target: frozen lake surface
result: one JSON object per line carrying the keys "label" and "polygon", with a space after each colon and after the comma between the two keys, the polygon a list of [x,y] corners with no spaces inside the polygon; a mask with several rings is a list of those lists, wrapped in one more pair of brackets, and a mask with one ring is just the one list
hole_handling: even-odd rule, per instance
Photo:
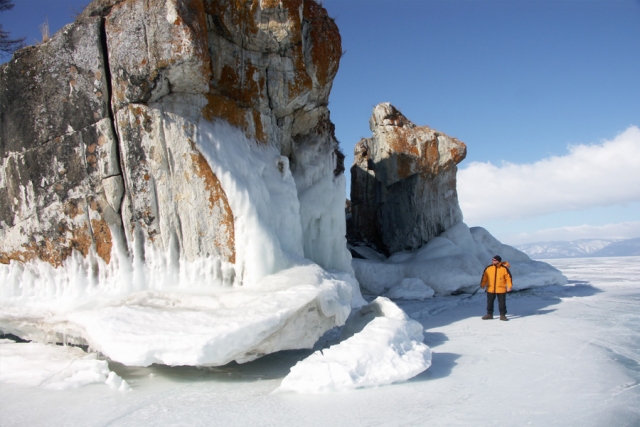
{"label": "frozen lake surface", "polygon": [[[206,369],[158,366],[134,369],[110,362],[108,366],[128,383],[132,390],[125,391],[95,383],[72,389],[54,390],[17,383],[0,382],[0,426],[139,426],[143,425],[238,426],[322,425],[339,426],[640,426],[640,257],[553,259],[547,262],[560,269],[569,279],[569,285],[539,288],[510,294],[507,299],[509,322],[481,320],[485,304],[485,294],[439,297],[419,302],[397,302],[410,317],[422,323],[425,329],[425,342],[433,351],[432,367],[405,383],[347,392],[322,394],[273,393],[294,364],[309,355],[311,351],[291,351],[270,355],[253,362]],[[0,372],[7,366],[0,359]]]}

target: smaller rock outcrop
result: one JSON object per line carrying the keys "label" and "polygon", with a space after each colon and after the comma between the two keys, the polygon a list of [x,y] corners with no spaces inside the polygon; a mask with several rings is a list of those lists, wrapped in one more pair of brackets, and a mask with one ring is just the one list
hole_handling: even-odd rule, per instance
{"label": "smaller rock outcrop", "polygon": [[457,165],[466,157],[466,144],[426,126],[416,126],[390,103],[381,103],[374,108],[370,123],[372,137],[364,139],[357,143],[354,152],[354,163],[351,169],[351,205],[354,230],[358,237],[376,245],[380,250],[389,254],[404,250],[416,249],[462,220],[462,215],[457,198],[456,181]]}

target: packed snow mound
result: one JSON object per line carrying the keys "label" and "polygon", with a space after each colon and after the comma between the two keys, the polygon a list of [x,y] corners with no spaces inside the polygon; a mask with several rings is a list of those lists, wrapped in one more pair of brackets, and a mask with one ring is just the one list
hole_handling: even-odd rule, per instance
{"label": "packed snow mound", "polygon": [[289,391],[303,393],[316,393],[342,391],[358,388],[379,386],[407,380],[429,368],[432,357],[430,348],[423,343],[422,325],[411,319],[396,305],[387,298],[379,297],[371,303],[352,315],[343,330],[344,341],[325,350],[317,351],[291,368],[291,372],[285,377],[277,391]]}
{"label": "packed snow mound", "polygon": [[461,221],[416,251],[398,252],[381,262],[371,259],[353,259],[352,264],[357,278],[363,291],[374,295],[386,295],[392,298],[401,298],[404,279],[419,279],[426,286],[434,290],[436,295],[447,295],[457,291],[472,291],[478,286],[485,267],[490,264],[492,256],[497,254],[510,263],[514,290],[551,285],[563,285],[567,283],[566,277],[557,269],[546,263],[531,260],[526,254],[510,246],[502,244],[487,231],[480,227],[469,228]]}
{"label": "packed snow mound", "polygon": [[406,278],[401,281],[399,285],[392,288],[384,295],[387,297],[393,299],[420,300],[431,298],[434,296],[434,290],[424,284],[422,280],[415,278]]}
{"label": "packed snow mound", "polygon": [[2,369],[0,369],[0,383],[7,383],[18,384],[29,387],[40,387],[52,390],[62,390],[80,387],[88,384],[103,383],[122,391],[130,390],[128,383],[110,370],[106,361],[97,359],[96,354],[88,354],[76,347],[60,346],[37,343],[17,343],[10,340],[0,339],[0,358],[2,362]]}

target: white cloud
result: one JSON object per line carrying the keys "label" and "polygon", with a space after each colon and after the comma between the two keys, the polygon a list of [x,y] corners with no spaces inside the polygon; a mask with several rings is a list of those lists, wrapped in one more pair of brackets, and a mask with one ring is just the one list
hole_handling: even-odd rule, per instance
{"label": "white cloud", "polygon": [[569,241],[588,238],[599,238],[626,239],[640,236],[640,221],[630,221],[621,223],[598,226],[586,225],[561,227],[538,230],[531,232],[520,233],[504,237],[509,244],[519,244],[550,241]]}
{"label": "white cloud", "polygon": [[611,206],[640,201],[640,128],[632,126],[612,140],[599,144],[570,146],[568,155],[551,157],[532,164],[521,164],[505,163],[499,166],[488,163],[475,162],[458,172],[458,193],[461,208],[467,223],[476,223],[487,220],[510,219],[524,219],[551,213],[577,210],[600,206]]}

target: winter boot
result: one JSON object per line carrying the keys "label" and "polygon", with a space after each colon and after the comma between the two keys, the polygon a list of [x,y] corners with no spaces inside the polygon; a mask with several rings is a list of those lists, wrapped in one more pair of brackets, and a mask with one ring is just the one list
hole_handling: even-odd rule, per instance
{"label": "winter boot", "polygon": [[493,319],[493,315],[491,314],[487,314],[481,318],[483,319],[481,320],[488,320]]}
{"label": "winter boot", "polygon": [[506,321],[510,320],[505,316],[507,315],[500,315],[500,320],[502,321]]}

